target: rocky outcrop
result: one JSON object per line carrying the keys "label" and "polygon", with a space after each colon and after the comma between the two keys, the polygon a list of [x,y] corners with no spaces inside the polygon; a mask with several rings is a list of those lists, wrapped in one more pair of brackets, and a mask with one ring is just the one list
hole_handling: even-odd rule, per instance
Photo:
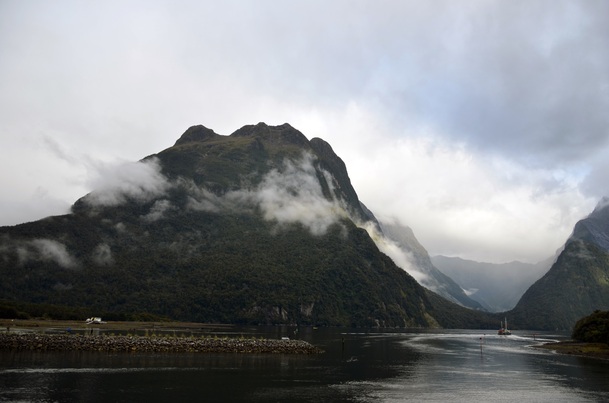
{"label": "rocky outcrop", "polygon": [[593,212],[587,217],[579,221],[575,226],[572,234],[567,242],[570,242],[580,240],[587,242],[592,243],[609,252],[609,198],[604,197],[597,205]]}
{"label": "rocky outcrop", "polygon": [[187,143],[194,142],[204,141],[215,138],[220,136],[211,129],[209,129],[202,125],[195,125],[188,128],[176,142],[175,145],[176,146]]}

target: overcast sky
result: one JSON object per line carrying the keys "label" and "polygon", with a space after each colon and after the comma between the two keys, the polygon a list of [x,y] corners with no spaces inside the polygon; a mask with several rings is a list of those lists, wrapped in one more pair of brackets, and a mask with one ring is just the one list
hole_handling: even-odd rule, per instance
{"label": "overcast sky", "polygon": [[345,162],[359,197],[378,217],[407,224],[430,253],[494,262],[517,260],[536,262],[552,255],[565,241],[577,220],[587,216],[609,188],[609,0],[442,1],[264,1],[42,1],[0,0],[0,225],[11,225],[67,212],[71,204],[117,171],[118,164],[137,160],[171,146],[190,125],[200,124],[226,135],[249,123],[291,124],[309,138],[322,137]]}

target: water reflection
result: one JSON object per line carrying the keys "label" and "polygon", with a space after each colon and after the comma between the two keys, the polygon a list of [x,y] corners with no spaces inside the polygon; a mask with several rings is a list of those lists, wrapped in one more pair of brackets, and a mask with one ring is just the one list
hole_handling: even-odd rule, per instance
{"label": "water reflection", "polygon": [[[224,354],[148,354],[72,352],[68,353],[36,352],[0,352],[0,401],[287,401],[392,401],[481,401],[596,401],[609,399],[609,364],[605,361],[558,355],[529,347],[537,341],[531,337],[515,335],[510,337],[487,335],[469,331],[440,333],[420,332],[349,331],[344,329],[318,329],[305,328],[299,330],[298,336],[325,349],[326,353],[317,356]],[[223,329],[232,335],[276,337],[287,336],[294,328],[248,328]]]}
{"label": "water reflection", "polygon": [[537,341],[527,337],[480,336],[466,332],[461,333],[405,335],[403,342],[404,347],[420,351],[422,355],[416,363],[404,364],[411,369],[403,376],[385,379],[373,385],[353,382],[343,386],[352,393],[357,391],[369,401],[440,401],[449,399],[453,401],[471,401],[475,399],[483,401],[514,401],[518,400],[535,401],[599,401],[609,399],[609,386],[606,381],[609,371],[607,363],[602,361],[558,355],[529,347]]}

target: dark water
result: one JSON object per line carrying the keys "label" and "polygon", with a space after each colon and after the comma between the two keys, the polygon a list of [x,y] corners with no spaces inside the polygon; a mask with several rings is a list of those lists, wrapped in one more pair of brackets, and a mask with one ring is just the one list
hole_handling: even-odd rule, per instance
{"label": "dark water", "polygon": [[[370,402],[436,401],[481,402],[499,401],[560,402],[609,401],[609,361],[561,355],[529,347],[542,339],[556,339],[561,337],[547,334],[534,337],[524,335],[500,336],[472,331],[450,331],[439,333],[414,333],[402,331],[351,331],[343,329],[321,329],[301,328],[297,336],[325,349],[326,353],[315,356],[286,355],[77,353],[0,352],[0,401],[57,402],[71,401],[102,402],[181,402],[188,401],[211,402]],[[264,335],[270,337],[293,336],[293,328],[231,328],[225,332],[248,337]]]}

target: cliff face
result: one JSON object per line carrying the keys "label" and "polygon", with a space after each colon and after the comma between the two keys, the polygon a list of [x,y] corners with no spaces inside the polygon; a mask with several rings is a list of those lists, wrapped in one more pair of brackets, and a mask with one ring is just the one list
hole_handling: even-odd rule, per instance
{"label": "cliff face", "polygon": [[598,204],[592,213],[586,218],[578,222],[575,226],[572,234],[568,241],[569,242],[578,240],[594,244],[604,250],[609,252],[609,198],[603,198]]}

